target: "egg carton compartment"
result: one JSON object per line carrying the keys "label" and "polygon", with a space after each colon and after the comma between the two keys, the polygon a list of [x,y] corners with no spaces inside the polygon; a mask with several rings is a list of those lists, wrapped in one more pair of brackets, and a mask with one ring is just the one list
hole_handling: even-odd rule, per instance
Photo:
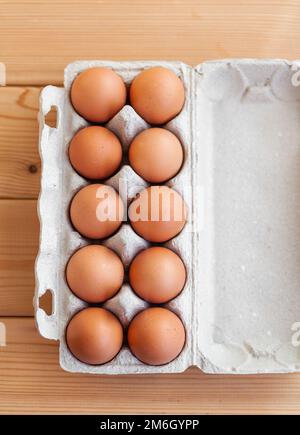
{"label": "egg carton compartment", "polygon": [[[71,140],[78,130],[90,124],[75,112],[69,100],[70,87],[77,74],[86,69],[95,66],[108,66],[113,68],[128,85],[142,69],[155,65],[167,66],[180,76],[184,84],[186,93],[186,103],[181,113],[164,127],[176,134],[182,142],[185,158],[181,172],[167,184],[182,193],[189,209],[191,208],[190,195],[185,195],[182,186],[191,183],[191,170],[186,170],[191,164],[190,141],[189,96],[190,68],[180,63],[142,62],[125,63],[103,62],[77,62],[68,66],[65,72],[65,89],[46,87],[41,96],[41,136],[41,154],[43,162],[42,186],[39,204],[41,221],[46,213],[50,218],[46,225],[42,225],[40,251],[36,266],[37,274],[36,318],[42,334],[50,338],[60,339],[60,363],[65,370],[77,372],[102,373],[142,373],[182,371],[190,365],[192,336],[191,322],[192,304],[192,270],[189,266],[192,246],[191,235],[186,226],[180,235],[168,243],[168,248],[176,250],[186,265],[188,278],[183,292],[168,304],[163,304],[179,315],[186,328],[186,342],[185,347],[177,359],[166,365],[157,367],[145,365],[134,357],[125,344],[118,355],[109,363],[98,366],[91,366],[78,361],[70,352],[65,341],[65,327],[74,313],[89,305],[76,297],[69,288],[65,279],[65,267],[70,257],[75,251],[89,243],[100,243],[112,249],[118,254],[127,270],[129,265],[137,253],[152,245],[134,232],[129,223],[124,222],[117,233],[105,240],[98,241],[85,239],[73,227],[69,218],[69,205],[75,193],[90,182],[74,171],[68,159],[68,147]],[[125,155],[131,142],[136,135],[150,126],[128,104],[105,125],[119,137]],[[129,323],[138,312],[150,306],[147,302],[141,300],[134,292],[126,281],[120,291],[112,298],[101,305],[115,314],[121,322],[125,332]],[[126,207],[138,193],[149,186],[127,163],[125,159],[119,171],[107,180],[99,182],[109,185],[118,191]],[[51,316],[47,317],[38,306],[38,298],[46,288],[53,290],[56,308]],[[57,105],[59,120],[57,130],[49,129],[44,123],[44,117],[49,105]],[[56,171],[57,184],[49,186],[46,173],[52,158],[51,172]],[[47,240],[55,231],[57,234],[55,246],[47,247]],[[55,207],[48,202],[49,191],[56,191]],[[41,322],[53,325],[51,332],[40,326]],[[53,274],[51,284],[45,281],[47,267],[49,275]],[[41,262],[45,254],[47,258],[47,263]],[[55,258],[56,269],[51,263]],[[49,224],[52,229],[49,234]]]}
{"label": "egg carton compartment", "polygon": [[[193,68],[179,62],[121,62],[97,61],[75,62],[66,68],[64,89],[46,87],[41,96],[40,125],[40,150],[42,162],[42,174],[39,212],[41,225],[40,248],[36,264],[37,289],[35,299],[36,321],[41,334],[46,337],[60,340],[60,365],[68,371],[111,374],[179,372],[194,364],[207,373],[283,373],[300,371],[300,347],[292,341],[295,328],[300,320],[300,271],[299,266],[300,246],[299,217],[300,187],[300,85],[300,63],[283,60],[254,60],[242,59],[207,62]],[[186,328],[187,338],[185,347],[178,358],[165,366],[148,366],[138,361],[125,345],[114,360],[102,366],[90,366],[75,360],[65,344],[65,327],[72,315],[87,305],[72,294],[65,281],[64,272],[69,257],[79,248],[90,242],[79,235],[69,222],[68,205],[75,192],[88,183],[73,170],[68,160],[67,151],[69,142],[79,129],[89,124],[74,111],[69,100],[70,87],[77,74],[90,67],[107,66],[119,73],[127,85],[144,69],[157,65],[167,67],[180,76],[185,86],[186,100],[182,113],[164,126],[180,138],[186,158],[180,172],[166,184],[182,194],[188,206],[188,221],[181,234],[164,245],[180,255],[187,269],[187,283],[179,296],[165,305],[180,316]],[[128,223],[123,223],[118,232],[106,240],[100,242],[117,252],[127,269],[137,252],[151,245],[136,234]],[[134,136],[149,126],[128,104],[106,125],[120,138],[125,153]],[[102,305],[116,314],[125,328],[136,313],[149,305],[137,297],[126,281],[118,294]],[[124,202],[130,202],[137,193],[149,185],[124,162],[118,173],[105,182],[116,189],[123,182],[129,186],[127,193],[119,192]],[[51,288],[54,299],[54,311],[50,317],[38,306],[39,297]],[[44,124],[44,117],[53,104],[58,107],[58,128],[53,130]]]}

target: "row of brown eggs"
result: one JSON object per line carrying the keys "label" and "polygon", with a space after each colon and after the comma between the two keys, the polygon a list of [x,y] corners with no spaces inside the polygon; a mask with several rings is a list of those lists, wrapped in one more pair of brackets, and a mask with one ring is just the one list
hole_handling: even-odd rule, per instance
{"label": "row of brown eggs", "polygon": [[[136,173],[150,183],[163,183],[174,177],[179,171],[182,165],[183,159],[183,151],[182,146],[179,140],[174,134],[167,130],[162,128],[150,128],[143,131],[135,137],[130,146],[128,155],[130,164]],[[71,142],[69,148],[69,158],[72,165],[79,174],[88,179],[95,180],[103,180],[113,175],[120,167],[122,160],[122,146],[118,137],[107,128],[100,126],[90,126],[80,130],[74,137]]]}
{"label": "row of brown eggs", "polygon": [[[185,95],[183,83],[171,70],[161,67],[154,67],[143,71],[132,81],[129,92],[130,103],[136,112],[149,123],[153,125],[160,125],[164,124],[175,117],[182,110],[185,99]],[[126,103],[127,99],[127,91],[126,86],[121,77],[111,69],[102,67],[102,68],[91,68],[81,73],[74,81],[71,88],[71,101],[76,111],[83,117],[89,121],[95,123],[103,123],[107,122],[121,110]]]}
{"label": "row of brown eggs", "polygon": [[[68,285],[74,294],[81,299],[89,303],[102,303],[116,295],[120,289],[124,281],[124,267],[118,255],[110,249],[102,245],[88,245],[78,250],[70,259],[66,268],[66,277]],[[177,296],[182,290],[185,284],[186,278],[186,272],[184,264],[178,255],[168,248],[156,246],[142,251],[134,258],[129,268],[129,281],[132,288],[138,296],[149,303],[160,304],[168,302]]]}
{"label": "row of brown eggs", "polygon": [[[138,359],[146,364],[155,365],[162,365],[168,363],[176,358],[182,350],[185,342],[185,329],[179,317],[169,310],[161,307],[152,307],[138,313],[133,319],[130,324],[127,331],[127,340],[130,350]],[[122,325],[118,318],[112,313],[104,308],[94,307],[89,307],[79,312],[72,318],[67,327],[66,338],[70,350],[76,358],[85,363],[92,365],[97,365],[104,364],[114,359],[123,346],[124,334]]]}
{"label": "row of brown eggs", "polygon": [[[68,262],[66,269],[67,282],[74,295],[89,303],[99,304],[114,296],[120,289],[124,280],[124,266],[115,252],[101,245],[89,245],[77,251]],[[185,329],[179,317],[166,308],[153,307],[140,312],[130,323],[127,333],[128,345],[133,354],[144,363],[156,365],[168,363],[179,355],[185,343]],[[81,311],[72,318],[67,327],[66,340],[70,350],[76,358],[88,364],[104,364],[115,357],[123,345],[123,327],[115,315],[103,308],[93,307]],[[165,186],[151,186],[140,193],[129,206],[128,215],[132,227],[141,237],[152,242],[163,243],[179,234],[186,222],[187,210],[184,201],[176,191]],[[149,303],[158,304],[165,303],[177,296],[183,289],[186,279],[186,268],[179,256],[169,249],[156,246],[140,252],[134,259],[129,268],[129,281],[134,292]],[[153,125],[163,124],[179,114],[184,102],[184,89],[181,80],[171,71],[165,68],[151,68],[136,76],[130,87],[130,103],[142,117]],[[70,204],[70,219],[76,230],[85,237],[98,240],[109,237],[118,230],[124,218],[125,207],[118,193],[111,187],[104,184],[91,184],[77,192]],[[76,111],[91,122],[103,123],[112,118],[126,103],[126,87],[120,76],[108,68],[93,68],[83,72],[74,80],[71,90],[71,101]],[[183,161],[183,149],[177,137],[166,129],[156,127],[147,129],[134,138],[129,149],[129,161],[134,170],[149,183],[162,183],[175,176],[180,169]],[[90,126],[79,131],[69,145],[69,158],[74,169],[84,177],[93,180],[103,180],[114,174],[122,163],[122,146],[117,136],[103,126]],[[141,210],[146,213],[141,220]]]}
{"label": "row of brown eggs", "polygon": [[[166,186],[150,186],[139,193],[129,206],[128,211],[128,217],[134,231],[147,241],[158,243],[163,243],[173,238],[180,233],[186,223],[187,215],[187,208],[185,203],[180,194],[174,190]],[[124,203],[115,189],[105,184],[91,184],[78,191],[72,200],[70,206],[70,218],[73,225],[78,232],[85,237],[92,239],[103,239],[111,236],[119,229],[123,221],[126,220]]]}

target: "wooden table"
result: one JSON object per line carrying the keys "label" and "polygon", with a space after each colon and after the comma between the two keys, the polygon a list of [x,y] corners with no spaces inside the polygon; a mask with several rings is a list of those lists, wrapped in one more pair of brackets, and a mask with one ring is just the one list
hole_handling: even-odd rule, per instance
{"label": "wooden table", "polygon": [[207,59],[231,57],[251,57],[300,58],[300,2],[296,0],[78,0],[0,0],[0,61],[7,65],[7,86],[0,88],[0,319],[7,327],[7,347],[0,347],[0,413],[249,413],[300,413],[300,375],[270,376],[207,376],[194,367],[180,375],[106,377],[68,374],[59,369],[57,344],[40,338],[34,326],[32,302],[34,287],[34,261],[37,250],[39,229],[36,213],[36,202],[39,190],[40,165],[37,147],[38,133],[37,117],[39,88],[46,84],[62,84],[63,70],[66,64],[77,59],[176,59],[195,65]]}

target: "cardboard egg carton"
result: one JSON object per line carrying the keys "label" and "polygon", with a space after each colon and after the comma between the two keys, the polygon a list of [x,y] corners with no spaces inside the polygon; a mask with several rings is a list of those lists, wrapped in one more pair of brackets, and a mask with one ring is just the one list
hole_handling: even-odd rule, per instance
{"label": "cardboard egg carton", "polygon": [[[300,371],[300,351],[295,334],[300,317],[300,93],[295,76],[300,64],[281,60],[224,60],[204,63],[195,68],[178,62],[129,62],[85,61],[72,63],[65,70],[64,88],[49,86],[42,91],[40,102],[40,151],[42,163],[41,191],[38,205],[41,227],[39,252],[36,263],[36,290],[34,302],[38,329],[44,337],[60,341],[60,365],[67,371],[111,374],[180,372],[194,364],[207,373],[268,373]],[[71,292],[65,280],[65,264],[75,251],[88,243],[70,224],[68,212],[71,199],[77,191],[88,183],[73,170],[68,159],[68,145],[74,134],[88,123],[74,111],[69,99],[70,87],[77,74],[90,67],[107,66],[114,69],[128,85],[142,69],[159,65],[171,69],[182,79],[186,94],[186,101],[182,112],[164,127],[177,135],[184,147],[185,161],[180,173],[166,184],[178,191],[185,199],[189,211],[188,222],[180,234],[165,245],[179,254],[187,267],[187,283],[182,293],[165,306],[178,314],[185,325],[187,339],[184,349],[177,359],[164,366],[149,366],[138,361],[125,345],[115,359],[105,365],[91,366],[78,361],[68,350],[65,340],[65,328],[72,315],[87,305]],[[136,234],[128,223],[124,223],[116,234],[101,243],[118,253],[126,268],[138,252],[151,245]],[[119,293],[102,305],[117,315],[125,329],[136,313],[147,307],[147,303],[134,294],[126,281]],[[126,106],[106,125],[120,137],[125,153],[135,135],[149,126],[130,106]],[[124,162],[119,172],[105,182],[116,189],[124,182],[128,187],[126,193],[120,192],[124,203],[130,203],[134,195],[149,185]],[[39,306],[39,299],[49,289],[53,297],[53,313],[49,317]],[[46,126],[44,118],[53,105],[58,109],[57,129]]]}

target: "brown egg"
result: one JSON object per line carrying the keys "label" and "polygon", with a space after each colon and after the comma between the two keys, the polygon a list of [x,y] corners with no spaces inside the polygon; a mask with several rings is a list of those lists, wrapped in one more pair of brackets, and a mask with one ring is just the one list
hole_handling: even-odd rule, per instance
{"label": "brown egg", "polygon": [[76,77],[71,88],[71,101],[75,110],[86,119],[92,122],[103,123],[108,121],[118,113],[126,103],[127,92],[125,84],[120,76],[111,69],[103,67],[96,67],[85,70]]}
{"label": "brown egg", "polygon": [[69,286],[73,293],[81,299],[91,303],[101,303],[114,296],[119,290],[122,285],[124,277],[124,268],[120,259],[114,251],[101,245],[89,245],[78,250],[70,259],[66,268],[66,278]]}
{"label": "brown egg", "polygon": [[77,231],[84,236],[93,239],[102,239],[108,237],[116,231],[121,225],[124,214],[124,206],[122,201],[117,192],[112,187],[102,184],[91,184],[81,189],[73,198],[70,207],[70,219]]}
{"label": "brown egg", "polygon": [[181,352],[185,343],[185,329],[179,317],[169,310],[164,308],[157,307],[153,307],[140,312],[131,322],[128,329],[128,344],[131,351],[138,359],[146,364],[153,365],[161,365],[169,363],[177,357]]}
{"label": "brown egg", "polygon": [[121,324],[117,317],[110,312],[102,308],[91,307],[78,312],[70,321],[67,327],[66,334],[66,340],[70,351],[79,361],[92,365],[98,365],[107,363],[115,357],[121,349],[123,341],[123,329]]}
{"label": "brown egg", "polygon": [[151,124],[156,125],[164,124],[172,119],[182,110],[185,99],[185,93],[183,84],[179,77],[172,71],[163,67],[155,67],[142,71],[133,81],[130,88],[130,103],[138,114]]}
{"label": "brown egg", "polygon": [[186,278],[186,271],[183,263],[179,256],[169,249],[162,247],[152,247],[141,252],[135,257],[130,266],[129,273],[129,278],[131,286],[137,295],[148,302],[158,304],[165,303],[177,296],[182,290],[185,284]]}
{"label": "brown egg", "polygon": [[187,210],[186,205],[181,196],[174,190],[166,186],[151,186],[138,194],[136,199],[131,204],[128,211],[128,215],[133,228],[140,236],[149,241],[160,243],[171,239],[181,232],[185,224],[187,217]]}
{"label": "brown egg", "polygon": [[79,130],[72,140],[69,147],[69,158],[72,165],[77,172],[84,177],[91,179],[99,179],[99,180],[107,178],[114,174],[120,165],[122,158],[122,146],[117,136],[106,128],[99,126],[91,126]]}
{"label": "brown egg", "polygon": [[176,136],[168,130],[160,128],[150,128],[142,132],[135,137],[129,148],[129,160],[132,167],[142,178],[151,183],[161,183],[166,181],[175,176],[179,171],[183,161],[183,150],[180,142]]}

